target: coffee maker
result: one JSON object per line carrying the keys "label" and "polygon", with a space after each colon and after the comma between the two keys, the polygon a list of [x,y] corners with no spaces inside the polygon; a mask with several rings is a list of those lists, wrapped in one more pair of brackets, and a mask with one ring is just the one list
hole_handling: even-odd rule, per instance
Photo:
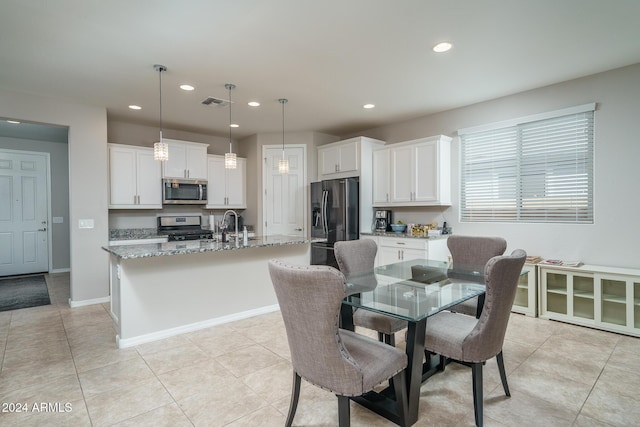
{"label": "coffee maker", "polygon": [[392,211],[388,210],[376,210],[374,214],[374,232],[383,232],[391,230],[392,216]]}

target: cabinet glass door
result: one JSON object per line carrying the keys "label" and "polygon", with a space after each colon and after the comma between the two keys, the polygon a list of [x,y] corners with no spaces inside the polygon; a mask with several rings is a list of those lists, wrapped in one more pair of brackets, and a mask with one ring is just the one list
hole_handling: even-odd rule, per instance
{"label": "cabinet glass door", "polygon": [[529,279],[528,274],[531,274],[531,271],[527,274],[521,275],[518,280],[518,282],[516,294],[514,304],[521,307],[525,308],[529,308],[528,297],[528,283]]}
{"label": "cabinet glass door", "polygon": [[546,272],[546,282],[547,310],[553,312],[567,315],[567,274],[562,274]]}
{"label": "cabinet glass door", "polygon": [[573,277],[573,316],[583,318],[594,320],[594,279],[591,277],[587,277],[575,275]]}
{"label": "cabinet glass door", "polygon": [[602,322],[625,326],[626,326],[626,284],[625,280],[601,279],[602,293]]}
{"label": "cabinet glass door", "polygon": [[640,328],[640,282],[636,282],[633,284],[634,294],[634,327],[636,328]]}

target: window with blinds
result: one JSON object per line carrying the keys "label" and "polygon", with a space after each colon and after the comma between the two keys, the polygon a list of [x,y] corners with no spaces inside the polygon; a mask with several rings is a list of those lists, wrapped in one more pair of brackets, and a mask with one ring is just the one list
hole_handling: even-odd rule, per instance
{"label": "window with blinds", "polygon": [[593,223],[593,171],[594,117],[595,103],[582,106],[492,125],[460,130],[461,150],[461,222],[510,222]]}

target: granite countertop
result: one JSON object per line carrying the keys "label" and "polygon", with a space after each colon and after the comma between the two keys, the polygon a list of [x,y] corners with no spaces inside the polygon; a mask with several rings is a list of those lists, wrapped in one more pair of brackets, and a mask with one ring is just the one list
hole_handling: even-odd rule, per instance
{"label": "granite countertop", "polygon": [[288,236],[257,236],[249,240],[247,245],[243,244],[242,238],[240,238],[237,245],[233,238],[228,242],[224,243],[213,240],[198,240],[174,242],[144,244],[144,243],[120,246],[112,246],[102,247],[102,249],[121,259],[129,259],[190,254],[195,253],[211,252],[233,250],[239,250],[251,248],[310,243],[320,239],[311,240],[304,237]]}
{"label": "granite countertop", "polygon": [[450,234],[438,236],[415,236],[404,233],[388,232],[361,232],[360,235],[371,236],[375,236],[403,238],[420,239],[428,239],[433,240],[447,238]]}

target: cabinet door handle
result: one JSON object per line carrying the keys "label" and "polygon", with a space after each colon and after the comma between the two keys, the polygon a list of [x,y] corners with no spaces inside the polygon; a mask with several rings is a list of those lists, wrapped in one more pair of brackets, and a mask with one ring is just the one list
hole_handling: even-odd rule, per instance
{"label": "cabinet door handle", "polygon": [[386,193],[386,200],[388,203],[389,199],[389,195],[390,194]]}

